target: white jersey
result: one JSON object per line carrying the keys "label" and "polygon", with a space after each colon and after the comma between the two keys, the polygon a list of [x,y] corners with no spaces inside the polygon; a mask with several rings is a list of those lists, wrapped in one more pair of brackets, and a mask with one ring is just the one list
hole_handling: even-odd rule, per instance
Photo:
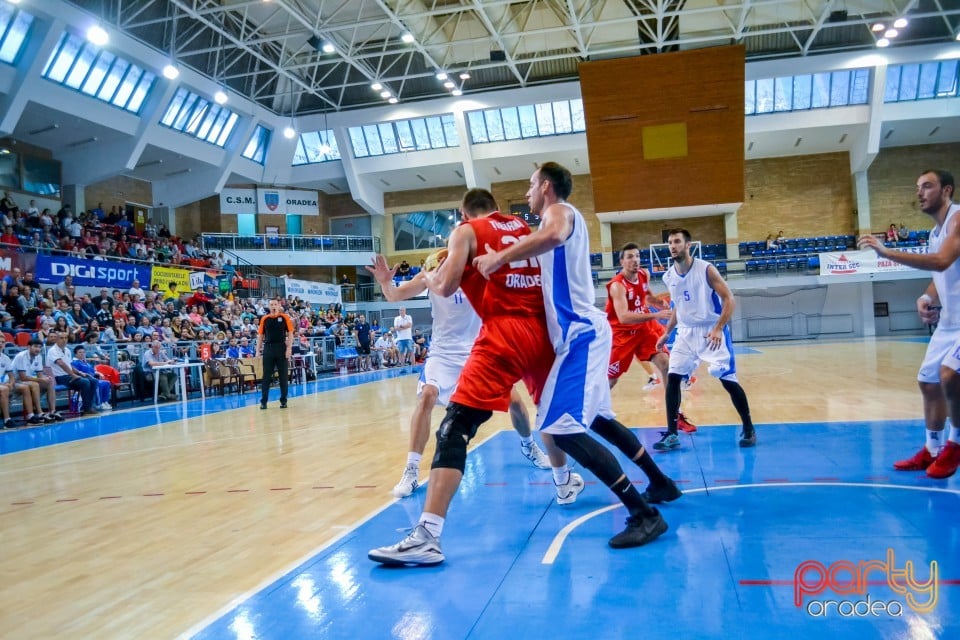
{"label": "white jersey", "polygon": [[466,358],[472,348],[481,327],[481,321],[462,291],[459,289],[449,297],[442,297],[430,292],[429,297],[431,303],[432,329],[430,345],[430,354],[440,353],[446,356],[454,356]]}
{"label": "white jersey", "polygon": [[16,380],[20,380],[18,374],[21,370],[31,377],[36,377],[43,370],[42,353],[35,356],[31,356],[28,349],[23,349],[13,358],[11,371]]}
{"label": "white jersey", "polygon": [[573,230],[563,244],[540,256],[543,295],[548,329],[552,344],[556,350],[566,342],[571,333],[575,334],[586,328],[591,328],[598,318],[605,323],[607,318],[595,305],[595,289],[589,261],[589,236],[584,218],[576,208],[567,203],[560,203],[573,211]]}
{"label": "white jersey", "polygon": [[722,310],[722,304],[718,294],[711,288],[706,274],[711,263],[694,257],[690,270],[684,274],[679,274],[676,262],[664,273],[663,280],[675,305],[678,327],[690,327],[716,324]]}
{"label": "white jersey", "polygon": [[[932,271],[932,278],[942,307],[938,326],[947,329],[953,329],[960,328],[960,261],[956,261],[942,272]],[[951,219],[960,209],[960,204],[951,204],[943,224],[936,227],[930,233],[928,244],[928,251],[932,254],[939,250],[946,236]],[[959,219],[956,224],[960,224]]]}

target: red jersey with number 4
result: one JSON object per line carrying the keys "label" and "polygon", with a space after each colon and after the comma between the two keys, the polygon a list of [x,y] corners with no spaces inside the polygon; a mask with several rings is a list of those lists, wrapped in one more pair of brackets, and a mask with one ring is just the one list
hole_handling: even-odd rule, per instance
{"label": "red jersey with number 4", "polygon": [[610,292],[610,288],[613,283],[618,283],[626,289],[626,294],[629,312],[642,313],[648,312],[645,301],[649,294],[648,276],[642,269],[638,274],[638,281],[634,284],[625,279],[622,272],[613,277],[607,284],[608,296],[605,309],[611,327],[614,331],[621,330],[633,331],[641,327],[637,324],[624,324],[619,321]]}
{"label": "red jersey with number 4", "polygon": [[[468,298],[484,322],[497,316],[523,316],[542,319],[545,315],[539,262],[533,258],[503,265],[493,273],[483,289],[482,301],[475,300],[479,287],[472,286],[471,279],[483,277],[468,263],[462,280],[467,281],[466,286],[461,285]],[[514,216],[495,212],[487,216],[466,221],[472,227],[476,237],[477,257],[493,251],[500,251],[515,243],[522,237],[530,234],[531,230],[526,222]]]}

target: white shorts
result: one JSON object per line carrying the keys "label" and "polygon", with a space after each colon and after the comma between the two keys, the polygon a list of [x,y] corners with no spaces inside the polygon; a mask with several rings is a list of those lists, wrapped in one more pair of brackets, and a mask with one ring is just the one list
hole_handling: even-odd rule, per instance
{"label": "white shorts", "polygon": [[606,373],[612,345],[612,332],[605,317],[600,317],[591,324],[583,323],[571,328],[566,340],[557,354],[542,393],[538,407],[536,422],[537,429],[553,434],[572,434],[585,432],[598,414],[611,419],[616,416],[612,411],[609,384]]}
{"label": "white shorts", "polygon": [[421,396],[424,385],[431,385],[438,389],[437,406],[447,406],[453,393],[456,388],[458,380],[467,359],[467,353],[460,355],[446,354],[442,352],[434,351],[429,353],[421,371],[418,383],[417,395]]}
{"label": "white shorts", "polygon": [[960,360],[958,360],[957,349],[960,345],[960,329],[945,329],[938,327],[932,335],[917,377],[918,382],[936,384],[940,382],[940,370],[941,364],[960,371]]}
{"label": "white shorts", "polygon": [[669,373],[687,376],[695,372],[701,361],[708,364],[709,373],[716,378],[737,382],[736,365],[733,350],[732,338],[729,325],[723,328],[723,340],[717,349],[710,349],[707,340],[707,335],[713,325],[701,325],[690,327],[678,327],[676,338],[669,357]]}

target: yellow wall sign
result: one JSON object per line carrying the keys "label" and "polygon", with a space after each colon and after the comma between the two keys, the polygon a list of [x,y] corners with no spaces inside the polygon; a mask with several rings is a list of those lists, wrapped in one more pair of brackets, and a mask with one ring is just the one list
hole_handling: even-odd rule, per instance
{"label": "yellow wall sign", "polygon": [[190,271],[185,269],[152,265],[151,286],[159,284],[161,292],[167,292],[170,281],[177,283],[177,290],[181,292],[187,292],[191,291],[190,280]]}

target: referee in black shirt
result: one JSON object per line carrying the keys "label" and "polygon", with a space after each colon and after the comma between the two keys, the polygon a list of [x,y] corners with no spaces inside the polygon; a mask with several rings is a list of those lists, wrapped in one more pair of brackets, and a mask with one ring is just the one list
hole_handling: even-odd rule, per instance
{"label": "referee in black shirt", "polygon": [[281,300],[276,298],[269,301],[270,313],[262,317],[259,327],[256,356],[263,356],[262,369],[263,374],[262,383],[260,409],[266,410],[270,385],[274,370],[278,372],[280,391],[280,408],[286,408],[287,404],[288,378],[288,361],[292,354],[292,344],[294,332],[293,324],[289,316],[282,312]]}

